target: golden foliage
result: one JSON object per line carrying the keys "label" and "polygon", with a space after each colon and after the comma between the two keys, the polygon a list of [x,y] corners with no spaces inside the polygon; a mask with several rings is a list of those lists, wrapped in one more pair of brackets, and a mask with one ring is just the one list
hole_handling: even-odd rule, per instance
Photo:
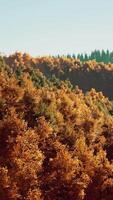
{"label": "golden foliage", "polygon": [[[22,84],[21,85],[13,70],[12,75],[9,75],[7,69],[3,69],[0,73],[0,200],[78,200],[98,200],[103,199],[108,200],[112,200],[113,192],[113,117],[111,113],[112,108],[112,104],[101,92],[97,92],[93,89],[85,95],[78,88],[70,90],[64,83],[61,88],[44,86],[39,88],[35,87],[27,71],[21,75]],[[71,70],[80,65],[79,61],[71,60],[64,58],[55,59],[51,58],[41,58],[33,60],[27,55],[23,55],[18,53],[8,58],[7,62],[14,63],[13,68],[22,65],[24,69],[28,67],[29,69],[29,60],[34,65],[37,63],[43,63],[48,61],[51,66],[52,67],[56,68],[60,59],[61,66],[69,66],[72,64]],[[93,70],[95,62],[88,62],[87,64]]]}

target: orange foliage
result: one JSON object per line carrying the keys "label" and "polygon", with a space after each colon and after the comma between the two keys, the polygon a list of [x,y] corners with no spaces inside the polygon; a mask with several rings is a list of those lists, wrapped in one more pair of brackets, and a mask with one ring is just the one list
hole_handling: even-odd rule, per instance
{"label": "orange foliage", "polygon": [[[9,68],[6,67],[0,71],[0,200],[58,200],[98,200],[103,199],[108,200],[112,200],[113,192],[113,127],[112,104],[101,92],[97,92],[93,89],[85,95],[83,93],[79,88],[71,89],[67,87],[64,83],[58,88],[50,85],[50,88],[48,85],[36,88],[28,72],[25,71],[18,79],[15,74],[15,72],[9,73]],[[41,63],[48,62],[55,68],[59,67],[59,62],[61,62],[61,66],[70,66],[72,71],[80,65],[79,61],[71,60],[64,58],[39,58],[34,60],[27,55],[16,54],[6,59],[7,63],[14,64],[12,68],[22,65],[22,69],[30,68],[29,61],[34,65]],[[88,62],[87,65],[94,69],[95,62]],[[21,79],[22,84],[19,83]],[[98,66],[99,71],[100,66]]]}

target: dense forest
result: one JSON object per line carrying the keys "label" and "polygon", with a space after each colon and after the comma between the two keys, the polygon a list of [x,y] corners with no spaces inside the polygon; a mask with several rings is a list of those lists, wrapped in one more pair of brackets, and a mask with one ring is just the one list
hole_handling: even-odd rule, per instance
{"label": "dense forest", "polygon": [[113,102],[108,99],[113,99],[113,64],[98,63],[95,61],[89,61],[81,63],[79,59],[63,57],[56,58],[52,57],[43,57],[33,58],[26,54],[16,53],[12,56],[0,56],[0,200],[90,200],[113,200]]}
{"label": "dense forest", "polygon": [[1,57],[8,66],[12,69],[14,69],[17,75],[21,74],[25,71],[27,72],[29,68],[29,72],[33,80],[34,79],[35,80],[35,84],[38,84],[39,80],[39,78],[37,78],[36,71],[35,69],[39,70],[44,76],[44,78],[40,80],[42,85],[45,84],[45,78],[47,79],[46,82],[49,80],[58,86],[58,84],[59,86],[61,81],[68,81],[70,87],[74,87],[78,86],[85,93],[95,87],[96,91],[101,92],[111,100],[113,100],[113,65],[112,63],[106,64],[102,62],[99,62],[99,63],[94,60],[90,61],[82,62],[78,59],[73,58],[61,57],[56,58],[52,57],[43,57],[33,58],[26,54],[21,55],[21,53],[17,53],[8,57]]}
{"label": "dense forest", "polygon": [[109,63],[113,63],[113,52],[111,52],[108,50],[104,51],[106,50],[99,51],[101,50],[94,50],[96,51],[92,51],[91,54],[84,53],[83,55],[83,53],[79,54],[75,55],[77,54],[70,55],[69,53],[67,56],[67,58],[74,58],[81,59],[79,60],[83,62],[85,61],[92,60],[96,60],[98,62],[103,62],[107,64]]}

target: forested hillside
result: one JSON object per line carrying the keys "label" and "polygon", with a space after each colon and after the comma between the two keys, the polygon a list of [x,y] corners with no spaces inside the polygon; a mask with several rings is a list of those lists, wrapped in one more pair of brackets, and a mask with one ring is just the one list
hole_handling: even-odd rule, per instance
{"label": "forested hillside", "polygon": [[113,100],[113,65],[112,63],[106,64],[102,62],[97,63],[94,59],[93,61],[79,62],[81,61],[73,58],[61,57],[57,58],[53,57],[41,57],[35,58],[31,57],[27,54],[15,53],[17,54],[12,55],[8,57],[4,57],[4,60],[8,66],[15,70],[17,74],[22,74],[24,70],[25,71],[29,70],[30,74],[32,74],[32,78],[34,79],[36,78],[38,82],[38,80],[35,76],[35,69],[39,69],[47,79],[51,80],[52,82],[56,82],[56,84],[60,85],[60,81],[62,80],[64,81],[69,80],[72,85],[72,87],[79,86],[80,89],[84,92],[90,91],[93,87],[94,88],[98,91],[102,91],[105,96],[109,97],[110,100]]}
{"label": "forested hillside", "polygon": [[[102,91],[112,99],[113,68],[112,64],[106,65],[102,63],[97,64],[94,60],[82,64],[79,60],[67,58],[57,58],[47,57],[33,58],[26,54],[17,53],[11,56],[0,58],[0,200],[90,200],[113,200],[113,103],[100,92],[95,91],[98,90]],[[81,88],[87,93],[82,92]],[[89,89],[93,87],[97,89]]]}

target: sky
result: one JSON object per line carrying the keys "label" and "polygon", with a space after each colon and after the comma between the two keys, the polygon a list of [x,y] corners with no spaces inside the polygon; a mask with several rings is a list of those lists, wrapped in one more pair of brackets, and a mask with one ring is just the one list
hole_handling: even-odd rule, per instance
{"label": "sky", "polygon": [[34,56],[43,55],[71,54],[85,53],[89,53],[93,50],[98,49],[109,49],[111,52],[113,49],[113,0],[0,0],[0,52],[3,54],[11,54],[17,51],[25,52],[30,54]]}

